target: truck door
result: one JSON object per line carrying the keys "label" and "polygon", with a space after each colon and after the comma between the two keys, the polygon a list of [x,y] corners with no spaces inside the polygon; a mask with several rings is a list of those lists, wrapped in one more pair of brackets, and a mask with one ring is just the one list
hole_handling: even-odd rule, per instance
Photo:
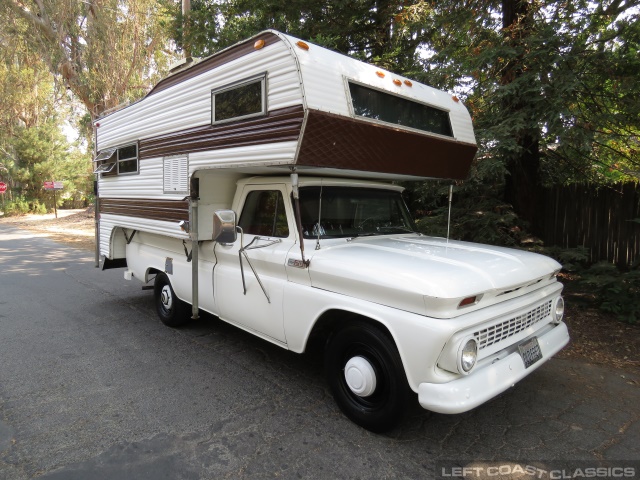
{"label": "truck door", "polygon": [[[288,251],[295,245],[295,230],[290,202],[284,185],[246,185],[243,192],[238,224],[243,233],[233,245],[216,244],[215,251],[217,262],[214,271],[214,294],[220,318],[281,342],[286,343],[283,322],[283,293],[287,277],[285,265]],[[239,250],[245,246],[246,257]]]}

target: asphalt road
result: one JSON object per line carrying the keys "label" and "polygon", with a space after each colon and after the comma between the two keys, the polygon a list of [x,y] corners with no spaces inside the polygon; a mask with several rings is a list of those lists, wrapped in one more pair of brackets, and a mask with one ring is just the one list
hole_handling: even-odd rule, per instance
{"label": "asphalt road", "polygon": [[573,360],[553,360],[505,394],[471,412],[454,416],[427,413],[416,405],[400,428],[386,435],[375,435],[354,425],[341,414],[330,396],[318,357],[289,353],[208,316],[178,331],[162,325],[153,311],[152,291],[142,291],[140,281],[124,281],[121,269],[103,272],[94,267],[91,253],[75,250],[22,231],[0,226],[0,479],[15,480],[36,478],[61,480],[96,479],[340,478],[384,479],[449,478],[457,473],[475,479],[478,473],[515,473],[519,465],[534,466],[540,471],[524,478],[552,478],[559,468],[607,467],[599,472],[632,479],[640,474],[640,402],[638,378],[624,372]]}

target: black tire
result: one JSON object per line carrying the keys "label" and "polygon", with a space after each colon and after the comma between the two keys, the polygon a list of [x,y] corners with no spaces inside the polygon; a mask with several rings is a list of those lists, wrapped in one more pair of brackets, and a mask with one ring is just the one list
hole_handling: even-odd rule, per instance
{"label": "black tire", "polygon": [[190,312],[189,305],[185,302],[179,299],[176,295],[167,276],[163,273],[159,273],[155,278],[154,289],[154,293],[156,309],[158,315],[163,324],[174,328],[182,326],[190,320]]}
{"label": "black tire", "polygon": [[[376,433],[383,433],[395,427],[402,420],[410,395],[410,391],[401,359],[395,344],[385,331],[375,325],[364,322],[354,322],[337,331],[330,340],[325,351],[325,366],[328,383],[336,402],[345,415],[355,423],[366,429]],[[372,393],[365,396],[356,395],[345,379],[345,365],[355,357],[363,357],[375,373],[376,385]]]}

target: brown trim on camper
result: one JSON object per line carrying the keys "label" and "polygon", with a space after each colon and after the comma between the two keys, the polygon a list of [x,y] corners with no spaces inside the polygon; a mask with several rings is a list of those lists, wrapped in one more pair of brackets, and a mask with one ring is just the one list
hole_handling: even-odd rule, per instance
{"label": "brown trim on camper", "polygon": [[187,200],[163,200],[141,199],[105,198],[100,198],[100,213],[152,219],[173,222],[188,221],[189,217],[189,204]]}
{"label": "brown trim on camper", "polygon": [[254,44],[260,40],[264,40],[266,46],[276,43],[282,39],[276,35],[268,31],[245,42],[235,45],[212,56],[207,58],[191,67],[163,79],[147,94],[147,97],[155,94],[161,91],[207,71],[218,67],[255,51]]}
{"label": "brown trim on camper", "polygon": [[462,180],[466,178],[477,149],[475,144],[464,143],[439,136],[424,134],[313,110],[309,110],[298,158],[296,164],[302,166],[319,167],[409,175]]}
{"label": "brown trim on camper", "polygon": [[297,140],[301,131],[304,114],[302,105],[273,110],[263,117],[258,117],[217,125],[207,125],[170,133],[140,141],[139,154],[140,159],[166,156],[171,155],[236,147]]}

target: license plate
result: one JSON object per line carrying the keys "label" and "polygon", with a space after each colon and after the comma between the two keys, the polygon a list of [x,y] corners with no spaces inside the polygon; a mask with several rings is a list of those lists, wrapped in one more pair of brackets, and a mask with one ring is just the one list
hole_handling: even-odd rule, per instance
{"label": "license plate", "polygon": [[542,358],[542,353],[540,349],[537,337],[533,337],[525,342],[518,346],[519,352],[524,362],[525,368],[528,368]]}

